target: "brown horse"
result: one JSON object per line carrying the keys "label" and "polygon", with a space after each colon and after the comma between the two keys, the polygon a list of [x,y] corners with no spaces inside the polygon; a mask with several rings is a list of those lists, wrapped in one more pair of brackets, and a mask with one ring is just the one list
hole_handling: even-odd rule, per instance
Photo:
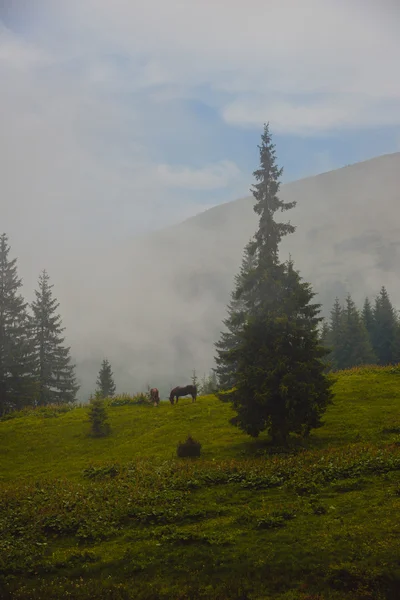
{"label": "brown horse", "polygon": [[174,404],[174,400],[176,397],[176,404],[178,401],[179,397],[190,395],[192,396],[192,402],[195,402],[197,398],[197,387],[194,385],[188,385],[183,387],[182,386],[178,386],[171,390],[169,398],[171,404]]}
{"label": "brown horse", "polygon": [[158,405],[160,401],[159,392],[160,391],[156,388],[151,388],[149,394],[150,392],[150,399],[153,403],[154,406]]}

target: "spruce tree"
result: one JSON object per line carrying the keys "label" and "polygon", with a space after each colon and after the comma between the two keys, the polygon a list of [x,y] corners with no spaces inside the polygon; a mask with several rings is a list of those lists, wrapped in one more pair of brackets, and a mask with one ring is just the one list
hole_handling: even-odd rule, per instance
{"label": "spruce tree", "polygon": [[192,372],[191,383],[197,388],[198,384],[199,386],[199,382],[195,368]]}
{"label": "spruce tree", "polygon": [[389,295],[384,285],[376,299],[373,314],[374,324],[372,338],[372,342],[374,350],[380,364],[385,365],[394,364],[400,361],[399,342],[399,325],[396,312],[390,300]]}
{"label": "spruce tree", "polygon": [[3,233],[0,237],[0,414],[34,403],[34,382],[32,377],[33,361],[32,345],[29,338],[29,331],[27,309],[27,304],[19,292],[22,283],[17,274],[17,258],[9,259],[10,248],[7,235]]}
{"label": "spruce tree", "polygon": [[330,313],[329,334],[328,338],[329,346],[333,349],[330,356],[332,364],[332,368],[335,370],[342,368],[343,360],[344,336],[344,324],[343,309],[338,298],[335,298],[335,301]]}
{"label": "spruce tree", "polygon": [[200,386],[200,390],[199,390],[201,395],[207,395],[214,394],[218,389],[218,380],[216,374],[213,369],[208,377],[204,374],[203,378],[202,378]]}
{"label": "spruce tree", "polygon": [[332,366],[331,361],[332,350],[333,350],[331,343],[331,333],[329,325],[325,318],[323,319],[320,330],[319,339],[320,343],[327,351],[327,355],[323,359],[324,364],[325,362],[326,367],[325,371],[328,372],[330,371]]}
{"label": "spruce tree", "polygon": [[363,305],[362,314],[362,319],[370,339],[371,343],[372,343],[373,334],[374,330],[374,314],[372,306],[370,300],[366,298]]}
{"label": "spruce tree", "polygon": [[115,395],[116,387],[112,370],[108,359],[103,359],[96,383],[97,385],[97,391],[100,398],[112,397]]}
{"label": "spruce tree", "polygon": [[321,418],[331,398],[331,383],[324,374],[325,365],[322,359],[328,352],[320,345],[318,331],[320,304],[311,304],[314,295],[309,284],[302,281],[291,260],[286,263],[279,263],[278,247],[282,238],[296,229],[289,223],[279,223],[274,220],[274,212],[287,210],[294,207],[295,203],[284,203],[278,196],[282,170],[276,166],[275,148],[267,124],[264,128],[260,149],[260,168],[253,173],[257,181],[252,191],[256,201],[254,209],[259,216],[259,227],[248,247],[249,254],[255,259],[255,267],[244,275],[237,290],[236,299],[245,294],[246,312],[244,323],[238,331],[238,344],[224,357],[227,363],[235,366],[234,389],[226,393],[225,397],[232,401],[236,416],[231,422],[255,438],[263,429],[269,432],[274,442],[286,442],[290,432],[308,434],[311,428],[321,426]]}
{"label": "spruce tree", "polygon": [[237,365],[227,359],[229,352],[233,350],[239,342],[239,333],[245,321],[246,312],[249,308],[245,295],[242,291],[243,281],[255,266],[256,262],[256,258],[250,254],[250,244],[245,247],[243,254],[242,262],[239,274],[235,274],[235,287],[231,294],[231,300],[227,308],[228,315],[223,321],[226,331],[221,332],[220,338],[215,344],[217,353],[215,360],[217,367],[214,369],[220,390],[227,390],[233,387],[235,379],[235,374]]}
{"label": "spruce tree", "polygon": [[100,437],[108,435],[111,431],[111,428],[108,419],[107,411],[105,406],[104,399],[99,396],[99,394],[96,394],[95,398],[91,398],[88,413],[89,421],[91,424],[91,435],[95,437]]}
{"label": "spruce tree", "polygon": [[49,282],[49,276],[45,270],[39,275],[38,288],[35,292],[36,300],[31,304],[32,312],[31,326],[35,349],[35,376],[38,383],[38,396],[37,401],[38,405],[45,405],[51,403],[67,403],[75,401],[79,387],[76,383],[75,372],[75,365],[71,364],[70,348],[63,345],[65,338],[61,335],[64,330],[61,318],[57,311],[59,304],[53,296],[52,290],[53,286]]}
{"label": "spruce tree", "polygon": [[345,307],[342,314],[342,331],[343,337],[339,361],[340,361],[339,368],[343,369],[350,368],[354,366],[369,364],[374,364],[376,360],[366,328],[357,308],[350,294],[347,295]]}

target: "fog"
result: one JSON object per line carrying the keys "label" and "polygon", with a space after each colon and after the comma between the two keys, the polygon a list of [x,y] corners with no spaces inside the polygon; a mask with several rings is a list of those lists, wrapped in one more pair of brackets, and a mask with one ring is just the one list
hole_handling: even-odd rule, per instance
{"label": "fog", "polygon": [[[57,296],[62,299],[62,312],[82,385],[80,394],[84,399],[92,390],[101,359],[107,355],[113,367],[119,393],[146,389],[146,384],[159,387],[165,397],[170,387],[189,381],[193,367],[200,376],[213,366],[214,342],[218,337],[235,274],[239,267],[244,246],[257,227],[252,198],[248,197],[215,207],[176,225],[122,244],[112,244],[95,255],[85,254],[79,262],[80,280],[76,279],[76,260],[65,261],[56,270]],[[281,186],[281,196],[286,201],[297,200],[296,208],[284,214],[297,228],[296,233],[286,238],[281,244],[281,259],[287,259],[290,252],[302,276],[312,284],[327,315],[337,294],[342,300],[349,291],[360,306],[367,294],[373,298],[382,285],[386,285],[395,304],[400,308],[400,282],[398,276],[400,236],[400,152]]]}
{"label": "fog", "polygon": [[[188,382],[194,367],[200,377],[213,366],[214,348],[244,246],[258,225],[248,194],[263,122],[269,120],[274,137],[291,163],[284,177],[294,178],[347,163],[344,154],[359,160],[400,149],[400,114],[398,6],[388,0],[378,7],[372,2],[261,0],[181,3],[175,0],[131,3],[85,0],[57,3],[46,0],[0,0],[0,173],[1,231],[9,235],[12,257],[16,256],[26,299],[31,301],[39,273],[44,267],[50,275],[81,385],[79,398],[85,401],[93,390],[102,358],[110,359],[119,392],[135,392],[149,385],[159,387],[164,397],[170,387]],[[358,303],[386,284],[394,302],[400,307],[400,290],[395,268],[398,263],[400,166],[399,153],[282,186],[282,197],[299,203],[287,216],[298,228],[282,245],[282,259],[291,253],[302,275],[313,283],[326,312],[337,293],[342,299],[349,290]],[[286,165],[278,151],[278,163]]]}

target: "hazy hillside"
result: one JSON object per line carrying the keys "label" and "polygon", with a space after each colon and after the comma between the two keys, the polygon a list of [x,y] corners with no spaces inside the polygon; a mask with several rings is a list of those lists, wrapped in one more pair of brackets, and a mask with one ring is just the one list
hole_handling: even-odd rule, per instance
{"label": "hazy hillside", "polygon": [[[182,223],[116,248],[110,248],[82,285],[91,290],[87,297],[71,298],[68,307],[68,329],[77,359],[84,392],[92,387],[102,354],[106,352],[112,362],[120,391],[129,391],[148,383],[162,387],[165,394],[168,387],[188,380],[192,368],[197,368],[200,374],[212,367],[213,343],[218,335],[235,274],[239,266],[243,247],[257,227],[257,218],[252,209],[254,199],[250,196],[211,209]],[[303,276],[311,282],[328,310],[336,294],[342,297],[349,291],[357,302],[361,302],[366,294],[374,295],[382,285],[387,285],[394,303],[400,307],[400,283],[397,273],[400,239],[400,153],[395,153],[281,186],[281,194],[285,201],[297,200],[297,207],[282,217],[291,219],[298,231],[282,243],[282,259],[291,253]],[[85,317],[81,324],[72,318],[74,311]]]}

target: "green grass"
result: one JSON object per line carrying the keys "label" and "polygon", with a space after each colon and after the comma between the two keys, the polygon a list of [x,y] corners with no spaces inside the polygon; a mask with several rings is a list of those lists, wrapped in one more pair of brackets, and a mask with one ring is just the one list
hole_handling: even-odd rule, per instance
{"label": "green grass", "polygon": [[[400,581],[400,552],[400,368],[369,368],[340,372],[335,385],[335,401],[326,414],[325,426],[311,434],[307,444],[295,439],[289,453],[274,454],[265,437],[252,440],[227,423],[232,415],[230,407],[211,396],[198,399],[197,404],[182,398],[175,407],[166,402],[158,407],[126,406],[108,408],[111,436],[97,439],[88,436],[87,408],[78,408],[59,416],[45,417],[38,413],[0,422],[0,597],[7,599],[72,598],[81,599],[192,598],[309,600],[395,598]],[[176,445],[190,434],[202,443],[202,459],[176,459]]]}

